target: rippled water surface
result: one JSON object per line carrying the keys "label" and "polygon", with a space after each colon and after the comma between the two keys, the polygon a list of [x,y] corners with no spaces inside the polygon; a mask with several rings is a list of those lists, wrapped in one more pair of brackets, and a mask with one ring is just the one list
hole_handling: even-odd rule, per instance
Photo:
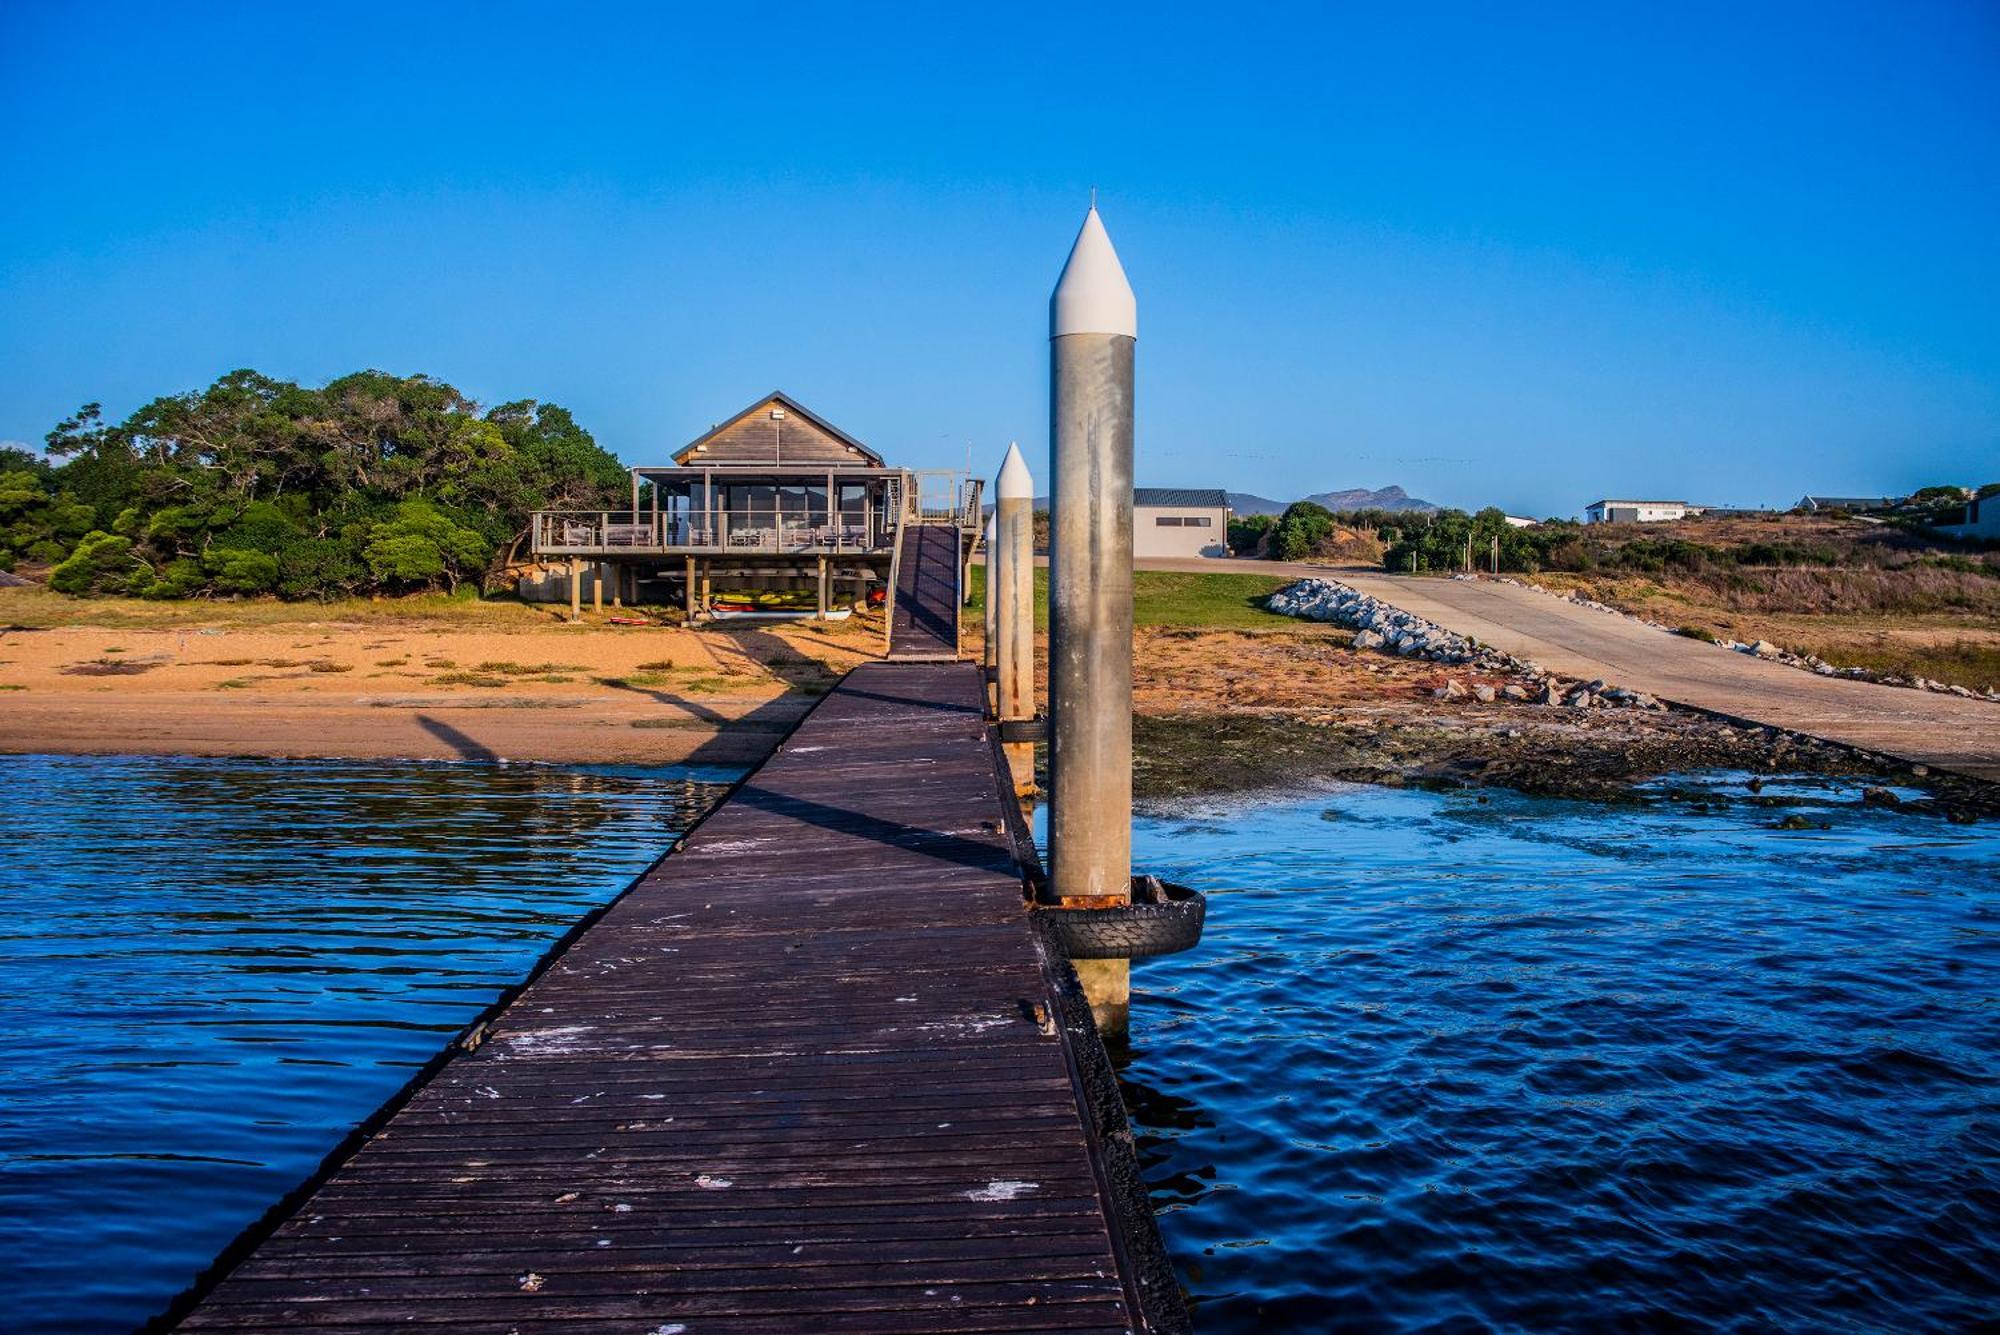
{"label": "rippled water surface", "polygon": [[[1858,790],[1812,781],[1767,784],[1757,802],[1737,778],[1705,781],[1729,802],[1698,805],[1699,791],[1624,810],[1526,798],[1362,789],[1185,811],[1144,821],[1136,839],[1140,865],[1211,893],[1208,937],[1196,953],[1138,966],[1128,1084],[1168,1245],[1195,1295],[1201,1330],[1949,1329],[1994,1317],[2000,1213],[2000,825],[1967,826],[1859,804]],[[1832,828],[1783,833],[1770,827],[1790,811]]]}
{"label": "rippled water surface", "polygon": [[320,1159],[584,914],[612,898],[708,805],[728,775],[708,771],[140,758],[0,757],[0,1182],[0,1327],[19,1332],[124,1330],[164,1306],[234,1235],[315,1169]]}

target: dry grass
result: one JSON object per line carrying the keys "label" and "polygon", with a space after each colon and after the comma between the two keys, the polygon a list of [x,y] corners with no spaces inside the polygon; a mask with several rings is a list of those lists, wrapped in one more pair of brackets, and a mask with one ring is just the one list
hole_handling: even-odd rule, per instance
{"label": "dry grass", "polygon": [[1547,574],[1534,577],[1538,585],[1563,591],[1577,590],[1597,600],[1666,625],[1706,635],[1746,641],[1765,639],[1796,652],[1815,654],[1839,666],[1863,667],[1908,677],[1918,675],[1979,690],[2000,687],[2000,578],[1911,564],[1900,568],[1748,570],[1729,577]]}
{"label": "dry grass", "polygon": [[482,600],[431,594],[397,598],[349,599],[331,603],[288,603],[273,599],[160,601],[118,598],[76,599],[36,586],[0,588],[0,623],[22,629],[90,628],[172,629],[190,627],[233,629],[264,629],[364,625],[381,629],[426,628],[476,629],[545,625],[558,618],[557,612],[509,599]]}

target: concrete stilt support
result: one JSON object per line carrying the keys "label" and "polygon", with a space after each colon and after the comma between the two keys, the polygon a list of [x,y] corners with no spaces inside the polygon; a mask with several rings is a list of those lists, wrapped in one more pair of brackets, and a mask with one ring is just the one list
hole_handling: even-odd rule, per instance
{"label": "concrete stilt support", "polygon": [[612,563],[603,568],[611,575],[611,600],[614,609],[622,608],[625,602],[624,595],[626,580],[626,567],[621,563]]}
{"label": "concrete stilt support", "polygon": [[[1051,558],[1050,751],[1050,863],[1053,891],[1068,903],[1098,906],[1129,902],[1131,886],[1132,660],[1132,521],[1136,300],[1094,206],[1085,220],[1051,300],[1053,523]],[[1129,964],[1125,961],[1083,961],[1077,969],[1101,1029],[1116,1036],[1125,1033],[1129,1003]]]}
{"label": "concrete stilt support", "polygon": [[684,583],[685,620],[690,626],[695,622],[697,608],[696,601],[696,558],[689,556],[685,558]]}
{"label": "concrete stilt support", "polygon": [[825,556],[818,557],[817,605],[816,620],[826,621],[829,608],[829,563]]}
{"label": "concrete stilt support", "polygon": [[592,599],[594,612],[601,613],[603,609],[603,602],[605,575],[606,568],[604,563],[592,563],[591,569],[592,577]]}
{"label": "concrete stilt support", "polygon": [[[988,599],[997,646],[995,657],[997,717],[1003,721],[1033,720],[1035,713],[1033,570],[1033,480],[1017,445],[1011,444],[996,482],[996,509],[988,553]],[[1002,743],[1018,796],[1034,792],[1034,745],[1031,741]]]}
{"label": "concrete stilt support", "polygon": [[569,621],[574,622],[580,621],[581,599],[581,584],[583,564],[579,558],[572,558],[569,562],[570,608]]}

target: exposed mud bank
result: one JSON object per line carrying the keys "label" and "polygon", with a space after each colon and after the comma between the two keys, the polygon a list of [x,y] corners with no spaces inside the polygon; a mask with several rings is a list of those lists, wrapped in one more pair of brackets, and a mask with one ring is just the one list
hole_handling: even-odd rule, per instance
{"label": "exposed mud bank", "polygon": [[[1242,712],[1140,716],[1135,723],[1135,790],[1141,801],[1285,787],[1328,780],[1425,787],[1501,787],[1538,795],[1606,801],[1649,801],[1640,784],[1677,773],[1720,770],[1840,775],[1920,788],[1927,795],[1902,804],[1958,821],[2000,816],[2000,786],[1870,756],[1839,745],[1774,729],[1738,727],[1677,709],[1659,713],[1589,713],[1529,706],[1461,711],[1391,705],[1326,713]],[[1871,800],[1897,801],[1884,789]]]}

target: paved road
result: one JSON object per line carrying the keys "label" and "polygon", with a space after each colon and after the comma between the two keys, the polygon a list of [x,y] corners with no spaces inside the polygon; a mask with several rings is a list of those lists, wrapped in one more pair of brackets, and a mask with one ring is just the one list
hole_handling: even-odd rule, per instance
{"label": "paved road", "polygon": [[1534,591],[1499,582],[1387,576],[1378,572],[1237,560],[1147,561],[1145,568],[1330,577],[1457,632],[1570,676],[1596,678],[1670,700],[1820,737],[2000,782],[2000,704],[1934,693],[1824,677],[1676,635]]}

